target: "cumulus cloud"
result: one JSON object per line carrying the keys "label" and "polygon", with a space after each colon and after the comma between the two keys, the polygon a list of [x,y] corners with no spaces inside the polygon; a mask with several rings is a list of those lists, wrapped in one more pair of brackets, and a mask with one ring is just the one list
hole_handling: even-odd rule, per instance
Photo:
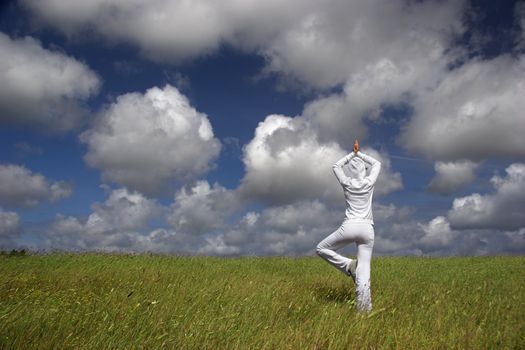
{"label": "cumulus cloud", "polygon": [[427,189],[431,192],[445,195],[453,193],[461,189],[475,179],[474,171],[478,166],[479,164],[468,161],[458,161],[456,162],[436,162],[434,167],[436,174],[428,186]]}
{"label": "cumulus cloud", "polygon": [[[58,215],[51,225],[42,232],[40,243],[35,243],[39,248],[50,249],[79,250],[124,251],[134,252],[149,251],[167,253],[210,255],[294,255],[311,254],[317,242],[336,229],[342,220],[343,207],[333,211],[324,203],[318,200],[308,201],[300,201],[280,206],[267,207],[258,212],[250,211],[236,221],[228,221],[229,216],[240,206],[235,191],[228,190],[217,184],[211,185],[204,181],[198,181],[191,187],[185,187],[176,193],[175,200],[170,207],[162,207],[155,200],[149,199],[143,195],[123,188],[112,191],[105,202],[92,204],[93,211],[86,219]],[[151,228],[157,219],[165,214],[169,227]]]}
{"label": "cumulus cloud", "polygon": [[[122,188],[111,191],[104,203],[93,203],[92,213],[86,218],[58,215],[52,223],[41,234],[40,241],[35,244],[42,249],[119,251],[128,252],[145,252],[217,255],[232,255],[243,251],[238,247],[231,247],[221,243],[221,233],[226,227],[222,221],[231,210],[225,207],[234,201],[231,192],[218,185],[211,186],[206,182],[198,182],[190,189],[181,189],[176,196],[177,201],[169,208],[161,206],[156,200],[148,198],[138,192]],[[162,224],[159,220],[166,215],[171,227],[153,227]],[[203,223],[200,220],[204,214],[208,215]]]}
{"label": "cumulus cloud", "polygon": [[[237,254],[252,255],[313,255],[317,243],[336,230],[344,220],[344,205],[334,208],[318,200],[302,200],[288,204],[270,206],[258,212],[251,211],[247,213],[234,225],[220,234],[221,243],[229,249],[238,251]],[[424,235],[412,218],[413,208],[397,207],[392,204],[386,204],[374,203],[374,217],[376,224],[376,253],[381,254],[422,254],[422,250],[417,247],[418,237]],[[355,245],[350,245],[341,251],[345,254],[355,254]]]}
{"label": "cumulus cloud", "polygon": [[451,230],[450,225],[447,219],[442,216],[438,216],[430,221],[428,224],[420,224],[422,229],[425,234],[420,240],[422,244],[429,248],[439,248],[448,247],[453,241],[455,237],[455,233]]}
{"label": "cumulus cloud", "polygon": [[[265,72],[312,87],[322,89],[344,85],[344,92],[319,98],[304,111],[316,126],[322,141],[335,140],[345,147],[349,133],[364,138],[367,130],[361,120],[364,114],[378,114],[382,105],[404,101],[409,93],[423,88],[422,84],[431,84],[442,73],[450,59],[445,54],[452,39],[464,30],[461,19],[465,1],[432,1],[420,2],[390,1],[386,4],[381,1],[359,1],[331,0],[321,3],[317,1],[242,1],[230,0],[217,3],[204,0],[187,2],[159,0],[144,5],[128,2],[91,0],[83,2],[82,6],[73,6],[67,1],[46,0],[42,1],[24,0],[25,4],[40,21],[56,27],[69,35],[92,31],[112,40],[128,41],[135,44],[150,58],[177,63],[185,59],[206,54],[224,44],[262,55],[266,61]],[[198,28],[187,23],[201,23]]]}
{"label": "cumulus cloud", "polygon": [[317,242],[329,234],[336,230],[342,219],[342,211],[334,211],[329,209],[327,205],[317,200],[306,200],[284,205],[269,207],[259,212],[249,212],[237,223],[223,233],[220,237],[225,245],[233,249],[237,248],[243,255],[296,255],[313,254]]}
{"label": "cumulus cloud", "polygon": [[[383,57],[392,59],[395,63],[408,62],[407,57],[424,57],[432,60],[446,48],[452,34],[462,30],[461,17],[464,1],[434,1],[420,2],[390,1],[386,4],[381,1],[360,1],[330,0],[326,2],[296,0],[284,2],[275,0],[261,2],[254,0],[243,1],[231,0],[217,2],[202,0],[189,2],[164,0],[156,0],[147,4],[132,2],[89,0],[76,7],[67,1],[45,0],[22,0],[25,5],[39,21],[55,27],[69,36],[91,31],[111,40],[127,41],[138,46],[144,54],[154,59],[175,62],[209,53],[223,44],[261,53],[268,61],[267,72],[275,72],[320,87],[332,86],[345,82],[348,76],[360,71],[371,62],[376,63]],[[197,29],[193,23],[200,23]]]}
{"label": "cumulus cloud", "polygon": [[399,139],[402,146],[412,152],[417,152],[432,158],[453,160],[466,159],[482,159],[487,157],[508,156],[525,156],[525,140],[521,135],[525,134],[525,123],[523,123],[523,110],[525,110],[525,99],[521,98],[525,87],[525,60],[523,56],[516,58],[508,55],[504,55],[487,61],[473,60],[449,72],[433,87],[418,95],[413,102],[415,115],[405,127]]}
{"label": "cumulus cloud", "polygon": [[[341,200],[341,189],[332,172],[332,165],[347,153],[335,142],[320,142],[315,129],[304,117],[293,118],[280,115],[270,115],[264,121],[259,123],[256,129],[254,138],[244,147],[244,161],[246,172],[239,190],[242,195],[253,199],[282,204],[304,199],[317,199],[337,201]],[[389,193],[402,187],[401,177],[399,173],[391,171],[389,157],[370,149],[365,151],[378,158],[383,164],[381,175],[378,180],[375,193],[379,195]]]}
{"label": "cumulus cloud", "polygon": [[159,61],[180,62],[190,58],[207,54],[215,50],[222,44],[228,44],[243,48],[253,49],[263,42],[270,39],[280,29],[285,28],[287,24],[313,8],[314,1],[293,1],[284,3],[274,0],[262,2],[254,0],[243,1],[231,0],[217,2],[205,0],[191,1],[154,0],[147,3],[135,2],[124,2],[116,0],[95,0],[83,1],[81,5],[73,6],[69,1],[43,0],[45,1],[23,0],[22,2],[35,16],[39,22],[53,26],[69,36],[80,35],[84,33],[94,33],[106,38],[110,41],[124,41],[136,45],[146,57]]}
{"label": "cumulus cloud", "polygon": [[244,251],[239,247],[238,247],[225,243],[223,235],[211,236],[213,237],[206,238],[206,244],[202,246],[198,249],[196,253],[202,255],[227,256],[234,255],[238,255]]}
{"label": "cumulus cloud", "polygon": [[407,206],[402,206],[398,207],[392,203],[387,204],[383,204],[379,202],[375,201],[373,204],[373,208],[374,220],[380,223],[395,220],[393,221],[400,222],[405,221],[412,218],[412,216],[415,212],[415,208]]}
{"label": "cumulus cloud", "polygon": [[525,251],[525,240],[524,229],[497,229],[457,228],[453,227],[448,217],[444,216],[438,216],[426,222],[418,219],[414,208],[398,207],[393,204],[386,205],[376,204],[374,208],[375,229],[376,237],[374,247],[374,253],[380,255],[431,255],[436,256],[506,254],[510,253],[521,254]]}
{"label": "cumulus cloud", "polygon": [[140,193],[121,188],[112,191],[105,203],[94,203],[92,212],[86,220],[74,217],[66,217],[62,215],[58,215],[45,234],[44,247],[57,249],[102,250],[133,250],[136,246],[138,241],[147,239],[148,226],[151,221],[162,214],[162,209],[154,200],[146,198]]}
{"label": "cumulus cloud", "polygon": [[78,218],[57,215],[54,222],[46,231],[39,246],[39,249],[55,249],[71,251],[93,251],[141,253],[142,252],[168,253],[187,254],[196,254],[199,246],[197,240],[194,240],[192,236],[179,233],[167,228],[159,228],[151,230],[145,229],[124,230],[117,227],[107,230],[100,230],[95,227],[87,226],[87,222]]}
{"label": "cumulus cloud", "polygon": [[[333,86],[354,79],[378,84],[377,78],[394,78],[397,68],[403,75],[389,81],[394,90],[414,79],[425,70],[430,71],[439,61],[453,34],[462,31],[461,16],[464,3],[460,1],[434,2],[436,1],[416,2],[390,1],[386,3],[379,1],[334,1],[329,4],[321,3],[312,11],[293,22],[263,49],[269,61],[268,69],[318,87]],[[378,70],[381,76],[377,77],[364,73],[370,70]],[[383,68],[395,68],[387,72]],[[367,85],[360,85],[367,91]]]}
{"label": "cumulus cloud", "polygon": [[51,182],[45,178],[42,174],[34,173],[23,166],[11,164],[0,164],[0,205],[7,207],[33,207],[44,201],[54,202],[70,196],[72,192],[72,186],[64,181]]}
{"label": "cumulus cloud", "polygon": [[96,74],[83,63],[62,53],[44,49],[38,41],[30,37],[18,39],[12,39],[0,32],[0,79],[2,83],[0,87],[0,122],[25,125],[47,132],[63,132],[76,128],[81,124],[87,113],[84,102],[98,91],[100,80]]}
{"label": "cumulus cloud", "polygon": [[221,144],[214,136],[211,125],[206,115],[195,110],[190,104],[187,98],[172,86],[167,85],[162,89],[155,87],[148,90],[143,94],[137,93],[130,93],[119,96],[115,102],[102,111],[96,125],[82,134],[80,140],[88,145],[88,151],[84,158],[88,165],[101,169],[104,181],[113,182],[149,194],[158,194],[175,181],[185,183],[194,179],[209,170],[220,151]]}
{"label": "cumulus cloud", "polygon": [[4,211],[0,209],[0,236],[4,237],[13,235],[19,233],[19,219],[18,215],[14,212],[8,211]]}
{"label": "cumulus cloud", "polygon": [[415,218],[416,208],[405,206],[400,206],[393,203],[384,204],[376,200],[373,204],[374,226],[375,235],[374,248],[374,254],[381,255],[421,255],[427,252],[419,243],[421,238],[424,234],[420,222]]}
{"label": "cumulus cloud", "polygon": [[16,239],[19,235],[21,231],[20,224],[19,216],[14,212],[9,211],[5,211],[0,208],[0,249],[11,249],[14,247]]}
{"label": "cumulus cloud", "polygon": [[[249,211],[238,221],[211,235],[203,236],[204,240],[191,249],[200,254],[227,255],[313,255],[318,242],[336,230],[344,219],[344,205],[334,208],[319,200],[301,200],[292,203],[267,207],[259,211]],[[420,226],[412,219],[413,208],[374,203],[374,212],[377,238],[376,242],[378,254],[423,254],[423,250],[418,247],[419,238],[424,234]],[[355,245],[343,249],[343,253],[355,253]]]}
{"label": "cumulus cloud", "polygon": [[[220,251],[214,251],[220,255],[238,254],[251,255],[313,255],[316,244],[337,229],[343,220],[342,210],[336,210],[317,200],[301,201],[290,204],[267,207],[259,212],[248,212],[234,225],[216,236],[217,240],[210,240],[202,249],[212,252],[214,248],[212,241],[220,247]],[[375,237],[374,253],[378,255],[451,255],[458,254],[465,255],[496,254],[504,252],[522,252],[525,247],[525,240],[522,230],[514,231],[458,230],[451,228],[450,223],[446,217],[439,216],[427,222],[421,222],[414,217],[415,208],[378,203],[374,205]],[[342,250],[342,254],[355,254],[355,245],[351,244]]]}
{"label": "cumulus cloud", "polygon": [[239,208],[239,200],[234,191],[227,189],[216,183],[212,186],[206,181],[198,181],[194,186],[189,189],[185,187],[180,190],[176,193],[174,203],[171,205],[167,220],[170,225],[175,231],[180,232],[197,235],[212,232],[224,228],[226,224],[225,220],[235,211]]}
{"label": "cumulus cloud", "polygon": [[[25,4],[40,21],[56,27],[68,34],[81,33],[85,30],[97,33],[109,39],[134,43],[148,56],[177,63],[186,58],[204,55],[225,44],[263,55],[267,63],[265,71],[320,89],[343,85],[343,92],[321,97],[307,105],[303,114],[314,126],[321,142],[334,140],[344,147],[348,147],[348,134],[364,137],[367,131],[362,116],[379,116],[384,105],[403,103],[413,104],[414,115],[402,132],[400,142],[409,152],[417,152],[438,160],[481,159],[492,156],[523,155],[523,123],[519,123],[523,100],[519,98],[519,91],[523,90],[523,59],[504,56],[488,61],[471,60],[452,70],[448,68],[451,62],[456,61],[461,50],[451,50],[455,38],[466,30],[462,21],[466,1],[429,1],[417,2],[395,1],[357,1],[331,0],[327,3],[312,1],[291,1],[284,4],[279,1],[224,1],[219,4],[203,0],[190,2],[159,0],[145,4],[126,2],[91,0],[77,7],[66,1],[46,0],[42,1],[24,0]],[[198,28],[187,26],[189,22],[203,24]],[[521,14],[521,7],[517,7],[517,17]]]}
{"label": "cumulus cloud", "polygon": [[137,192],[131,192],[127,189],[123,188],[112,191],[108,199],[103,204],[95,203],[93,206],[93,212],[89,217],[86,224],[89,228],[98,231],[106,231],[114,229],[127,230],[138,230],[145,227],[150,219],[161,213],[160,209],[154,200],[149,199]]}
{"label": "cumulus cloud", "polygon": [[[234,0],[218,3],[208,0],[187,2],[181,1],[159,0],[146,3],[97,0],[85,1],[79,6],[72,6],[68,1],[42,1],[24,0],[23,2],[36,16],[40,22],[46,23],[57,28],[67,35],[72,36],[87,32],[93,32],[112,41],[125,41],[137,45],[144,55],[159,61],[180,62],[186,59],[210,53],[224,43],[247,45],[251,39],[267,38],[275,30],[268,30],[264,23],[266,18],[281,28],[294,14],[292,4],[282,4],[278,7],[278,1],[268,1],[263,3],[256,1],[239,2]],[[196,28],[195,23],[200,23]]]}
{"label": "cumulus cloud", "polygon": [[[210,168],[221,147],[209,128],[208,138],[201,137],[199,124],[209,125],[206,116],[194,110],[180,93],[168,87],[140,94],[123,95],[101,113],[100,122],[81,137],[90,147],[85,162],[102,170],[104,179],[150,194],[158,193],[174,180],[191,185],[178,191],[166,217],[170,227],[153,230],[132,228],[126,231],[98,230],[114,239],[105,243],[109,246],[174,251],[224,255],[247,254],[310,254],[317,242],[336,228],[342,219],[343,205],[341,189],[332,173],[331,165],[350,148],[355,136],[366,140],[369,122],[381,122],[384,107],[406,104],[413,113],[402,128],[399,142],[407,151],[421,154],[435,161],[436,174],[428,189],[437,193],[450,193],[459,190],[473,179],[477,161],[489,157],[522,156],[524,127],[519,112],[525,110],[520,93],[523,89],[523,58],[506,56],[484,61],[460,57],[461,50],[450,49],[455,36],[464,32],[462,18],[465,1],[348,1],[344,0],[312,1],[214,1],[200,0],[189,2],[158,0],[146,3],[97,0],[83,1],[81,5],[59,0],[22,0],[38,20],[73,36],[89,32],[112,41],[124,41],[137,46],[144,55],[154,60],[175,63],[207,54],[225,45],[264,56],[266,64],[263,74],[275,74],[286,87],[305,87],[326,93],[307,103],[299,116],[270,115],[259,124],[251,141],[243,148],[243,160],[246,171],[238,192],[204,182],[192,182]],[[524,207],[519,195],[511,196],[510,183],[523,192],[515,169],[512,175],[493,178],[496,193],[459,198],[447,217],[440,216],[423,223],[412,217],[414,209],[375,203],[376,233],[376,251],[381,254],[481,254],[525,248],[522,218],[513,208]],[[370,154],[381,159],[383,168],[375,194],[386,194],[402,187],[401,175],[392,170],[388,155],[367,149]],[[226,223],[231,214],[224,202],[234,207],[239,199],[261,200],[271,205],[257,212],[248,212],[235,224]],[[76,218],[62,218],[56,222],[85,233],[87,222]],[[179,123],[190,125],[188,130],[180,133],[170,126]],[[450,62],[461,62],[466,62],[450,70]],[[199,156],[200,164],[186,161]],[[164,99],[178,102],[162,104]],[[187,23],[201,23],[198,28]],[[162,155],[156,149],[167,150]]]}
{"label": "cumulus cloud", "polygon": [[[304,200],[284,205],[271,206],[258,211],[248,211],[237,222],[219,227],[213,225],[196,232],[183,227],[184,231],[173,228],[161,228],[151,229],[148,224],[163,211],[155,202],[139,194],[120,189],[113,192],[106,202],[94,205],[93,213],[85,220],[79,218],[59,216],[45,232],[40,248],[140,252],[147,251],[166,253],[228,256],[235,255],[313,255],[316,244],[339,227],[343,219],[343,210],[335,210],[319,200]],[[525,233],[523,228],[518,230],[454,229],[446,217],[439,216],[427,222],[420,222],[413,217],[414,209],[387,204],[375,203],[374,208],[376,238],[374,252],[378,255],[476,255],[510,253],[523,253],[525,246]],[[344,254],[355,254],[355,245],[349,245],[340,252]],[[205,192],[209,199],[221,189],[213,188]],[[185,195],[198,196],[194,188]]]}
{"label": "cumulus cloud", "polygon": [[[197,182],[192,188],[179,191],[176,197],[178,201],[169,208],[161,206],[156,200],[147,198],[141,193],[124,188],[116,189],[110,192],[105,202],[92,204],[92,213],[86,218],[58,215],[52,223],[40,233],[40,240],[34,244],[40,249],[53,249],[86,251],[93,250],[108,251],[174,253],[181,254],[228,255],[236,254],[242,251],[239,247],[231,247],[221,243],[222,237],[216,231],[223,232],[226,226],[210,219],[222,220],[222,215],[231,210],[224,206],[232,203],[232,193],[218,185],[211,186],[205,182]],[[173,227],[155,227],[166,214]],[[200,222],[198,215],[206,213],[209,220],[204,223]],[[198,212],[192,214],[191,209]]]}
{"label": "cumulus cloud", "polygon": [[[523,87],[523,61],[501,58],[488,62],[468,62],[460,68],[449,70],[449,64],[458,58],[458,50],[450,50],[455,38],[466,30],[462,21],[466,1],[426,1],[420,2],[392,1],[357,1],[331,0],[321,3],[314,1],[290,1],[284,4],[280,1],[223,1],[219,4],[203,0],[190,2],[159,0],[145,4],[126,2],[91,0],[76,7],[65,1],[46,0],[42,1],[24,0],[25,4],[40,21],[56,27],[67,34],[81,33],[85,30],[97,33],[109,39],[134,43],[148,56],[177,63],[184,59],[206,54],[224,44],[260,54],[266,59],[265,71],[320,89],[343,86],[342,92],[318,98],[307,105],[303,113],[316,130],[320,142],[336,141],[343,147],[349,147],[349,135],[365,138],[367,129],[362,120],[364,116],[379,117],[385,104],[414,103],[415,113],[399,141],[408,151],[421,153],[440,160],[482,158],[494,155],[517,155],[525,148],[518,137],[501,137],[510,134],[521,134],[523,129],[508,127],[517,124],[517,112],[523,109],[516,95]],[[489,138],[502,140],[494,145],[488,142]],[[203,24],[196,28],[188,26],[189,22]]]}
{"label": "cumulus cloud", "polygon": [[453,228],[460,229],[486,229],[515,230],[525,227],[525,213],[523,209],[525,206],[525,164],[521,163],[515,163],[507,167],[505,177],[496,176],[492,177],[491,181],[497,192],[483,195],[478,193],[455,199],[452,208],[447,214]]}
{"label": "cumulus cloud", "polygon": [[287,202],[302,198],[334,197],[341,193],[333,176],[331,166],[345,153],[336,143],[320,144],[317,139],[315,132],[305,123],[301,120],[279,115],[269,115],[264,121],[259,123],[256,129],[254,138],[244,147],[244,155],[243,160],[246,170],[240,191],[250,196],[263,199],[272,202]]}
{"label": "cumulus cloud", "polygon": [[382,58],[378,61],[368,64],[347,79],[342,92],[320,97],[306,104],[302,115],[318,130],[319,139],[323,141],[334,140],[343,146],[350,146],[355,138],[366,139],[368,132],[365,120],[376,122],[380,120],[384,106],[406,103],[409,93],[420,80],[426,80],[422,75],[426,66],[417,67],[410,67],[408,63],[397,64],[388,58]]}
{"label": "cumulus cloud", "polygon": [[506,254],[512,253],[522,254],[525,250],[525,229],[511,230],[466,229],[453,229],[447,217],[439,216],[430,221],[426,224],[418,224],[419,228],[423,230],[424,234],[416,244],[425,254],[432,255],[481,255]]}

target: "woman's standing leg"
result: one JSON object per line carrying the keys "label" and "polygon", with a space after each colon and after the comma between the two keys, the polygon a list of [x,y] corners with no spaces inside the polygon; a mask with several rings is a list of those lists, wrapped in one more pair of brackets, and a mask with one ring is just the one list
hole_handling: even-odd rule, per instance
{"label": "woman's standing leg", "polygon": [[345,274],[349,276],[348,267],[352,260],[337,253],[335,251],[350,243],[354,242],[354,240],[347,231],[345,223],[344,222],[338,229],[323,240],[317,245],[316,252],[317,254],[329,263]]}
{"label": "woman's standing leg", "polygon": [[369,311],[372,309],[371,290],[371,260],[374,241],[374,230],[372,225],[364,225],[364,235],[363,240],[360,240],[357,244],[357,258],[356,281],[356,285],[357,305],[358,311]]}

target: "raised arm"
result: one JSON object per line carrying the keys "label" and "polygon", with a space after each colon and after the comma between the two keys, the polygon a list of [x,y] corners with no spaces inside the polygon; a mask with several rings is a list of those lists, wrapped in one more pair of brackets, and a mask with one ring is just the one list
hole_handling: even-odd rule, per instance
{"label": "raised arm", "polygon": [[362,151],[357,151],[357,156],[361,158],[364,162],[370,165],[370,169],[369,174],[366,178],[369,180],[371,185],[374,185],[377,179],[381,169],[381,162],[372,157],[361,152]]}
{"label": "raised arm", "polygon": [[341,184],[345,184],[348,178],[345,174],[343,170],[343,166],[349,162],[352,158],[356,156],[356,152],[351,152],[337,161],[333,166],[333,171],[338,180]]}

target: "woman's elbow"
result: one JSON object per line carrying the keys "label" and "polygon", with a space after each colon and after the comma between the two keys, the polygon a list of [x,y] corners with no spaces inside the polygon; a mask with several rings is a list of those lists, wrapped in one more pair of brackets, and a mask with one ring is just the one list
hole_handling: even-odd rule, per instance
{"label": "woman's elbow", "polygon": [[378,174],[381,170],[382,166],[381,162],[378,161],[372,165],[370,169],[370,172],[373,173],[377,172]]}

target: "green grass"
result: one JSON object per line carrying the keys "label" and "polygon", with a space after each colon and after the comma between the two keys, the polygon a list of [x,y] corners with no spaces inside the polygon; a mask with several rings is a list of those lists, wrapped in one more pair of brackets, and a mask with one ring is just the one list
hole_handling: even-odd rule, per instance
{"label": "green grass", "polygon": [[94,254],[62,254],[18,256],[0,256],[0,349],[7,349],[127,349],[131,348],[218,349],[516,349],[525,349],[525,257],[426,258],[404,257],[374,257],[372,264],[373,312],[365,316],[356,313],[352,281],[319,258],[248,258],[228,259],[197,257],[107,255]]}

